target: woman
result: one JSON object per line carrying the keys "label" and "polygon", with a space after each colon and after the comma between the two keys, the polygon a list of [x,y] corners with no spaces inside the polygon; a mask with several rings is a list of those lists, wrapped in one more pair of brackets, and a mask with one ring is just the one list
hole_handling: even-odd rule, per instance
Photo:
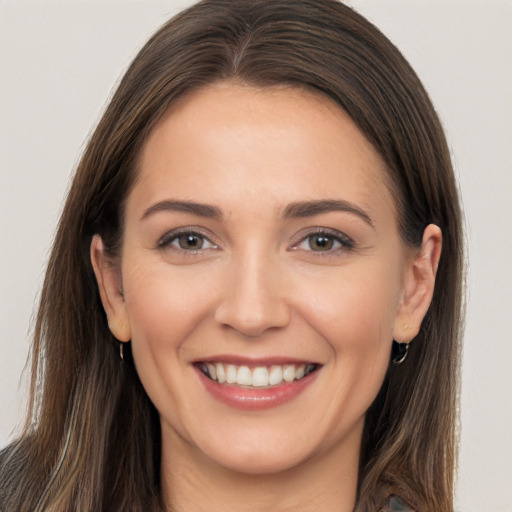
{"label": "woman", "polygon": [[416,76],[395,47],[373,26],[338,1],[208,1],[200,3],[171,20],[148,42],[131,65],[83,154],[63,212],[42,292],[33,349],[31,413],[23,436],[3,452],[1,463],[2,510],[285,510],[369,511],[400,509],[451,511],[455,455],[454,426],[458,369],[462,249],[458,199],[445,139],[432,106]]}

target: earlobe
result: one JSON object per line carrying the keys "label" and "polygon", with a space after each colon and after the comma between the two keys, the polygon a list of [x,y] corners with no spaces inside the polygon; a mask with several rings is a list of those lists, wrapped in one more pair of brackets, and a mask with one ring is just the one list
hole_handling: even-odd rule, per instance
{"label": "earlobe", "polygon": [[393,335],[395,340],[402,342],[409,342],[418,334],[423,319],[430,305],[434,291],[436,275],[442,248],[442,232],[438,226],[430,224],[424,230],[421,248],[413,256],[407,266],[405,275],[403,296],[395,323]]}
{"label": "earlobe", "polygon": [[90,252],[91,261],[97,282],[102,303],[105,311],[107,315],[109,328],[114,336],[120,341],[125,342],[130,341],[131,337],[131,329],[121,286],[119,271],[117,267],[105,253],[102,238],[98,235],[94,235],[91,243]]}

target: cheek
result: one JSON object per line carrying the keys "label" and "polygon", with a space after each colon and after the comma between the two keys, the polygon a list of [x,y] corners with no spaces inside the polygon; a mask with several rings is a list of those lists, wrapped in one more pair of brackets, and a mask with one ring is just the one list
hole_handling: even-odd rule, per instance
{"label": "cheek", "polygon": [[159,411],[165,403],[166,414],[172,416],[183,406],[178,403],[180,397],[172,392],[188,375],[192,368],[187,364],[187,346],[185,341],[211,311],[212,295],[205,293],[205,288],[210,287],[207,279],[195,279],[185,271],[173,272],[169,265],[152,262],[151,264],[134,266],[124,274],[126,285],[124,290],[126,306],[132,332],[132,352],[139,377],[146,391]]}
{"label": "cheek", "polygon": [[400,279],[390,277],[386,272],[379,272],[368,267],[360,271],[356,268],[335,273],[328,279],[319,279],[310,284],[307,294],[298,292],[297,296],[307,297],[307,303],[303,306],[304,315],[333,345],[338,350],[354,350],[358,351],[373,350],[383,342],[391,341],[393,327],[398,307],[400,292]]}
{"label": "cheek", "polygon": [[203,279],[198,279],[194,274],[193,268],[176,272],[172,267],[164,263],[158,264],[153,263],[145,268],[135,267],[126,273],[125,300],[132,331],[133,342],[176,347],[189,331],[208,315],[213,298],[211,293],[206,293],[207,289],[212,289],[211,281],[214,277],[203,274]]}
{"label": "cheek", "polygon": [[180,412],[187,410],[189,406],[176,391],[190,375],[192,366],[186,363],[188,355],[186,341],[194,331],[211,312],[213,297],[211,293],[205,293],[205,289],[213,289],[208,278],[194,279],[193,273],[181,267],[178,272],[167,264],[153,261],[151,263],[131,265],[127,263],[123,275],[124,293],[126,306],[132,332],[131,348],[138,375],[149,397],[160,413],[184,433]]}
{"label": "cheek", "polygon": [[[340,269],[328,279],[318,279],[310,282],[308,300],[302,307],[303,315],[314,329],[321,334],[329,349],[332,363],[329,373],[335,398],[332,403],[342,403],[341,410],[351,410],[356,418],[362,416],[373,401],[381,386],[389,364],[393,328],[400,296],[400,280],[398,272],[388,271],[380,265],[367,265],[360,270],[355,266],[349,270]],[[298,292],[297,296],[306,294]]]}

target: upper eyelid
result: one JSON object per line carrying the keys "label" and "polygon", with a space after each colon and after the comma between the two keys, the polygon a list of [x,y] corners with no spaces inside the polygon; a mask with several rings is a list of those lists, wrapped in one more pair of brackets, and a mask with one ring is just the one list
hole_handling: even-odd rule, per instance
{"label": "upper eyelid", "polygon": [[345,233],[341,231],[332,228],[318,227],[314,227],[301,232],[295,237],[291,245],[292,247],[296,246],[301,243],[309,237],[315,235],[321,235],[323,234],[332,237],[341,242],[353,246],[355,245],[355,241],[349,236]]}
{"label": "upper eyelid", "polygon": [[195,234],[201,236],[213,245],[218,247],[218,245],[213,239],[212,241],[212,236],[204,232],[204,230],[198,227],[188,226],[174,229],[167,232],[158,239],[157,243],[157,247],[162,247],[168,244],[174,240],[181,235],[186,234]]}
{"label": "upper eyelid", "polygon": [[[290,249],[296,247],[309,237],[315,235],[326,235],[334,238],[347,247],[355,247],[355,242],[352,237],[341,231],[331,228],[317,226],[315,227],[307,228],[296,234],[289,245]],[[213,245],[218,247],[220,245],[213,235],[207,230],[198,226],[184,226],[170,230],[160,237],[157,242],[157,247],[162,247],[175,239],[182,234],[193,233],[205,238],[209,242]]]}

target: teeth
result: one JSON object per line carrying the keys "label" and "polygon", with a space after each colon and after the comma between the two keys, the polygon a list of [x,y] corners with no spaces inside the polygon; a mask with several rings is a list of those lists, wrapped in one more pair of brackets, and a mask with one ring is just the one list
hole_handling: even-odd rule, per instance
{"label": "teeth", "polygon": [[285,365],[283,368],[283,380],[284,380],[289,383],[292,382],[295,378],[295,365]]}
{"label": "teeth", "polygon": [[213,364],[209,363],[207,363],[207,368],[210,375],[211,375],[213,379],[215,379],[217,378],[216,373],[216,368]]}
{"label": "teeth", "polygon": [[269,385],[275,385],[281,383],[283,379],[283,374],[282,367],[280,366],[272,366],[270,370],[269,377],[268,376]]}
{"label": "teeth", "polygon": [[266,367],[258,367],[253,370],[252,375],[252,380],[251,384],[255,387],[263,387],[268,386],[269,382],[269,376],[268,371]]}
{"label": "teeth", "polygon": [[269,367],[261,366],[252,369],[245,365],[237,366],[232,364],[214,363],[200,364],[201,370],[210,378],[222,384],[236,384],[240,386],[253,387],[259,388],[278,385],[284,381],[288,383],[301,379],[310,373],[317,367],[313,364],[305,365],[304,364],[298,365],[291,364],[281,365],[273,365]]}
{"label": "teeth", "polygon": [[305,365],[301,365],[297,367],[295,371],[295,379],[299,380],[304,377],[306,370]]}
{"label": "teeth", "polygon": [[226,372],[226,381],[228,384],[232,384],[236,382],[237,378],[237,370],[235,366],[233,365],[227,365]]}
{"label": "teeth", "polygon": [[252,385],[252,377],[250,369],[246,366],[240,366],[238,369],[236,376],[236,383],[240,385],[244,385],[248,386]]}
{"label": "teeth", "polygon": [[215,380],[215,378],[218,382],[222,384],[222,383],[226,382],[226,378],[225,373],[224,366],[222,363],[218,363],[216,365],[215,364],[216,376],[210,373],[210,377]]}

